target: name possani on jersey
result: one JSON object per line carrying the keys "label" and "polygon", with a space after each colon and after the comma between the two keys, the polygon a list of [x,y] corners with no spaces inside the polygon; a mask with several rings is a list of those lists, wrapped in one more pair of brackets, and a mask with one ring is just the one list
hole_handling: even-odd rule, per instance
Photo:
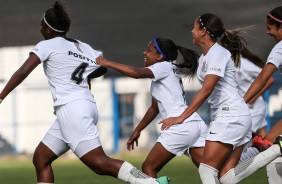
{"label": "name possani on jersey", "polygon": [[96,62],[83,55],[70,51],[68,51],[68,55],[70,56],[74,56],[73,57],[81,59],[89,62],[97,64]]}

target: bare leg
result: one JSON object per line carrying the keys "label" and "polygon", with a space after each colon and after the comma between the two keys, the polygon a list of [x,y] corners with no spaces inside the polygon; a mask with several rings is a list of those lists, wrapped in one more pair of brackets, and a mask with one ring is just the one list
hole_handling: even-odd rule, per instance
{"label": "bare leg", "polygon": [[129,163],[124,161],[111,158],[107,156],[104,152],[102,147],[101,146],[99,147],[94,149],[87,153],[79,159],[96,173],[100,175],[108,175],[122,180],[126,182],[128,182],[132,184],[159,184],[159,182],[154,178],[148,176],[137,169]]}
{"label": "bare leg", "polygon": [[244,146],[242,145],[243,146],[236,147],[229,158],[228,159],[225,163],[223,167],[220,172],[220,177],[224,175],[226,173],[231,169],[233,168],[239,163],[242,151],[243,151]]}
{"label": "bare leg", "polygon": [[221,170],[223,166],[223,163],[225,163],[231,154],[233,150],[233,146],[229,144],[225,144],[220,142],[210,141],[206,141],[205,149],[204,150],[203,163],[208,165],[218,170]]}
{"label": "bare leg", "polygon": [[282,119],[280,120],[272,127],[270,131],[266,134],[265,139],[269,140],[270,142],[274,142],[276,140],[277,136],[282,135]]}
{"label": "bare leg", "polygon": [[152,177],[156,178],[157,176],[157,174],[163,167],[165,165],[173,158],[175,157],[175,155],[166,150],[161,144],[157,142],[151,150],[145,160],[142,165],[142,171],[146,174]]}
{"label": "bare leg", "polygon": [[52,162],[58,158],[58,157],[52,150],[47,147],[44,143],[40,142],[35,151],[33,158],[33,163],[35,167],[36,170],[37,180],[39,182],[54,183],[54,176],[53,171],[51,165]]}
{"label": "bare leg", "polygon": [[193,162],[196,166],[197,167],[199,167],[200,163],[202,163],[203,155],[204,151],[204,147],[193,147],[195,148],[190,148],[189,153],[191,156],[191,158]]}
{"label": "bare leg", "polygon": [[118,175],[118,172],[124,161],[119,160],[108,157],[104,152],[103,148],[101,146],[99,147],[94,149],[87,153],[79,159],[92,170],[96,173],[100,175],[109,175],[115,177],[119,176]]}
{"label": "bare leg", "polygon": [[200,177],[203,184],[219,184],[218,173],[222,168],[224,163],[228,160],[233,150],[233,146],[229,144],[225,144],[220,142],[212,141],[206,141],[204,152],[203,161],[204,162],[200,163],[199,170]]}

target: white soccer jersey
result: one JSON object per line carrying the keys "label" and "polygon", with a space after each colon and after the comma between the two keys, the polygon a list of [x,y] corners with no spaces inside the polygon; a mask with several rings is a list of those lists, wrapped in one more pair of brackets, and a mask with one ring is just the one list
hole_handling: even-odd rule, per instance
{"label": "white soccer jersey", "polygon": [[220,116],[231,116],[248,115],[250,114],[248,108],[241,95],[239,94],[237,81],[236,80],[236,73],[234,63],[231,57],[231,53],[226,49],[221,46],[216,42],[210,49],[206,55],[201,55],[199,59],[199,64],[197,72],[197,76],[202,84],[207,74],[211,74],[219,76],[220,78],[208,100],[211,107],[212,113],[213,118]]}
{"label": "white soccer jersey", "polygon": [[43,64],[44,72],[48,79],[49,85],[53,96],[54,106],[62,105],[75,100],[80,99],[87,99],[91,101],[95,102],[94,98],[92,94],[89,89],[87,81],[87,76],[101,66],[96,64],[96,58],[103,54],[99,51],[95,50],[87,44],[79,41],[76,43],[69,41],[61,37],[57,37],[52,39],[46,40],[40,42],[33,48],[31,52],[37,55],[40,59]]}
{"label": "white soccer jersey", "polygon": [[[176,66],[173,65],[169,62],[160,62],[155,64],[148,67],[153,73],[154,77],[152,80],[151,87],[150,91],[153,98],[157,101],[159,112],[163,120],[164,119],[169,117],[173,117],[181,115],[187,107],[185,100],[185,94],[180,74]],[[196,112],[189,117],[185,121],[196,120],[202,120],[200,116]]]}
{"label": "white soccer jersey", "polygon": [[277,43],[272,50],[269,55],[267,61],[267,63],[271,63],[275,65],[278,69],[281,75],[282,73],[282,41],[281,41]]}
{"label": "white soccer jersey", "polygon": [[[239,87],[239,92],[241,96],[244,96],[247,91],[252,83],[256,78],[259,73],[260,73],[261,69],[261,68],[257,66],[247,59],[242,57],[241,58],[241,64],[240,68],[236,68],[237,78],[238,83]],[[264,100],[263,99],[261,95],[256,101],[254,104],[250,105],[249,106],[252,116],[255,115],[263,113],[265,114],[266,113],[266,109]]]}

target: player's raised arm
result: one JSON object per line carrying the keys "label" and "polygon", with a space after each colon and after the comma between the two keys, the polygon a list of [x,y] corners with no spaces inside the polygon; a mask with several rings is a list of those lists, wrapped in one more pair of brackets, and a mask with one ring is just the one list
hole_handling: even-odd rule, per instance
{"label": "player's raised arm", "polygon": [[0,94],[0,104],[4,98],[22,82],[40,63],[40,60],[35,54],[31,53],[27,60],[23,63],[23,64],[12,76],[9,80]]}

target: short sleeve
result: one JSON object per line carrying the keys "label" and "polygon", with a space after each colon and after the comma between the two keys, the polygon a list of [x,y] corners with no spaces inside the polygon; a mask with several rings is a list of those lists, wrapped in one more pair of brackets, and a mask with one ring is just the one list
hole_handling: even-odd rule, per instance
{"label": "short sleeve", "polygon": [[164,62],[157,63],[148,67],[147,68],[151,70],[154,75],[153,81],[157,81],[162,79],[166,77],[170,74],[172,68],[171,63],[167,62],[164,61]]}
{"label": "short sleeve", "polygon": [[277,47],[274,47],[269,56],[267,60],[267,63],[271,63],[275,65],[278,69],[280,69],[282,65],[282,47],[280,44],[280,47],[276,46]]}
{"label": "short sleeve", "polygon": [[228,57],[228,54],[222,54],[222,52],[212,52],[214,53],[210,55],[207,62],[207,70],[206,75],[211,74],[216,75],[222,77],[224,76],[225,70],[226,67],[228,62],[231,58],[232,57]]}
{"label": "short sleeve", "polygon": [[48,47],[45,41],[42,41],[40,42],[32,49],[30,53],[32,53],[36,54],[39,58],[41,62],[42,62],[46,61],[49,56],[50,56],[51,52],[50,48],[49,50]]}

